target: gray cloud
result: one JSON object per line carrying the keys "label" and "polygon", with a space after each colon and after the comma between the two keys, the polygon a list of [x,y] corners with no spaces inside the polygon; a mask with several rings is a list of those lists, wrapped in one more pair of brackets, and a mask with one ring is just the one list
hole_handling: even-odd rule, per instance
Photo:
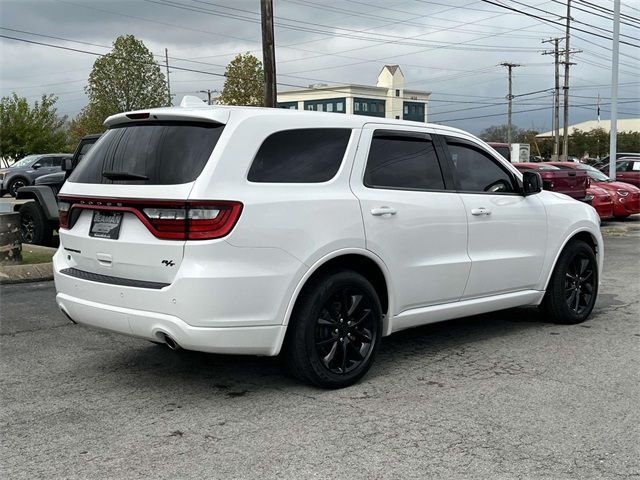
{"label": "gray cloud", "polygon": [[[505,60],[523,64],[514,71],[514,94],[519,94],[553,87],[552,57],[541,55],[542,39],[561,35],[563,29],[477,1],[413,0],[398,1],[368,0],[273,0],[277,20],[276,33],[279,89],[319,82],[373,84],[383,63],[400,63],[410,87],[433,92],[429,119],[477,132],[488,125],[506,122],[506,116],[468,118],[505,112],[507,107],[486,105],[504,102],[507,86],[506,70],[496,65]],[[208,64],[171,60],[173,66],[223,73],[225,64],[237,53],[251,51],[261,58],[259,14],[259,0],[155,0],[151,1],[57,0],[22,1],[2,0],[0,4],[0,26],[91,43],[86,45],[2,30],[2,34],[102,53],[119,34],[135,34],[156,54],[162,55],[166,46],[171,56]],[[60,112],[73,116],[87,103],[83,90],[95,56],[1,39],[0,96],[14,91],[33,100],[43,93],[58,94]],[[602,118],[607,118],[610,77],[610,41],[576,31],[571,46],[583,50],[571,71],[573,92],[571,123],[595,118],[595,96],[602,95]],[[624,116],[638,116],[640,49],[622,44],[620,91],[623,103],[619,107]],[[205,89],[221,89],[223,78],[173,69],[171,75],[172,90],[178,98]],[[551,108],[514,115],[514,123],[522,127],[551,128]],[[513,111],[540,109],[551,106],[551,95],[540,94],[516,98]],[[573,17],[591,26],[579,25],[585,30],[601,33],[612,28],[609,21],[577,10]],[[525,0],[530,4],[562,16],[564,7],[551,1]],[[622,34],[640,38],[640,30],[623,24]],[[636,17],[640,13],[623,5],[623,12]]]}

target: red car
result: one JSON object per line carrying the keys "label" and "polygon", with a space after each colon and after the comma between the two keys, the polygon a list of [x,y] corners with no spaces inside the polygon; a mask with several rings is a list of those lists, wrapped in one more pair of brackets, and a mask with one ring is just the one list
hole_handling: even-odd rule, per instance
{"label": "red car", "polygon": [[544,189],[565,194],[578,200],[585,201],[587,196],[587,190],[590,185],[590,181],[587,172],[577,171],[573,172],[566,169],[561,169],[549,163],[518,162],[512,164],[521,171],[529,170],[533,170],[539,173],[542,177]]}
{"label": "red car", "polygon": [[623,182],[613,181],[606,175],[593,167],[584,164],[567,162],[549,162],[553,165],[566,170],[579,170],[586,171],[590,178],[593,185],[606,190],[611,194],[614,204],[614,216],[617,218],[624,218],[636,213],[640,213],[640,188],[629,183]]}
{"label": "red car", "polygon": [[606,219],[610,219],[614,217],[614,201],[609,191],[593,184],[587,190],[587,201],[591,198],[591,204],[595,209],[602,220]]}
{"label": "red car", "polygon": [[[629,157],[623,157],[618,159],[616,165],[616,180],[622,182],[628,183],[640,188],[640,157],[636,156],[631,156]],[[600,167],[600,171],[605,174],[609,174],[609,163]]]}

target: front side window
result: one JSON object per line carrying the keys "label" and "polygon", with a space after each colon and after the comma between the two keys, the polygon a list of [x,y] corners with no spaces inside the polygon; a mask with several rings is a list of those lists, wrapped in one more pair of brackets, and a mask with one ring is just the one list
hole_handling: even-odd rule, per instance
{"label": "front side window", "polygon": [[317,128],[315,129],[300,129],[280,131],[269,136],[260,147],[251,166],[247,177],[250,182],[277,183],[316,183],[328,181],[336,175],[342,162],[351,134],[351,129]]}
{"label": "front side window", "polygon": [[630,168],[631,161],[618,161],[616,167],[616,171],[619,172],[625,172],[629,170]]}
{"label": "front side window", "polygon": [[147,121],[138,123],[127,123],[115,126],[106,131],[86,154],[69,178],[69,182],[97,184],[104,183],[115,183],[153,185],[166,185],[186,183],[193,181],[199,176],[207,162],[224,128],[222,124],[205,122]]}
{"label": "front side window", "polygon": [[426,135],[417,134],[413,136],[394,133],[376,132],[372,140],[366,167],[364,179],[365,186],[375,188],[409,189],[418,190],[443,190],[445,187],[440,167],[432,140]]}
{"label": "front side window", "polygon": [[465,143],[460,142],[455,139],[447,138],[447,143],[452,165],[458,181],[459,190],[469,192],[506,193],[511,193],[516,191],[511,177],[490,155],[479,148]]}
{"label": "front side window", "polygon": [[37,164],[41,167],[52,167],[53,165],[53,157],[43,157],[37,162],[35,163]]}

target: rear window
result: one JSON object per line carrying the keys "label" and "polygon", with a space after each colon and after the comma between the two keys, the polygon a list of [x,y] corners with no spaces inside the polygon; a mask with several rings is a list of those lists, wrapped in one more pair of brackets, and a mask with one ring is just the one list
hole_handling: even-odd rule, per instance
{"label": "rear window", "polygon": [[350,129],[317,128],[319,129],[300,129],[280,131],[269,136],[263,143],[257,153],[248,174],[248,180],[252,182],[283,183],[316,183],[328,181],[335,176],[342,162],[351,133]]}
{"label": "rear window", "polygon": [[103,183],[161,185],[188,183],[195,180],[203,170],[225,126],[219,124],[203,122],[165,122],[130,123],[113,127],[103,134],[88,152],[69,178],[70,182],[85,183]]}

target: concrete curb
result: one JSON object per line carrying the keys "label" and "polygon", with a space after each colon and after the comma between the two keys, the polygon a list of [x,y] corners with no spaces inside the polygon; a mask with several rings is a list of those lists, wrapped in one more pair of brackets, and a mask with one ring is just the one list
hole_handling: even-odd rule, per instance
{"label": "concrete curb", "polygon": [[[24,265],[0,265],[0,284],[10,284],[32,282],[44,281],[53,279],[53,271],[52,262],[45,263]],[[56,250],[55,248],[26,244],[22,244],[23,251],[30,251],[54,254]]]}

